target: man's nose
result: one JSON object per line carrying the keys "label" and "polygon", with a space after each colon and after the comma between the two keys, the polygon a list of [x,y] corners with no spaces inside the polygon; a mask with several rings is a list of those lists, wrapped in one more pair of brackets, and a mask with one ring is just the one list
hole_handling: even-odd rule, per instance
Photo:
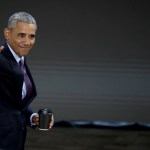
{"label": "man's nose", "polygon": [[24,44],[29,45],[31,42],[29,37],[25,37],[24,42]]}

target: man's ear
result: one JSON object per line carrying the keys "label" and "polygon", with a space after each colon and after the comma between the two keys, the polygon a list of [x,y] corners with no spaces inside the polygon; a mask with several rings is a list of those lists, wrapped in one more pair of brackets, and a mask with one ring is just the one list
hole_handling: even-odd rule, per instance
{"label": "man's ear", "polygon": [[4,36],[6,40],[9,40],[10,34],[10,30],[7,28],[5,28],[4,31]]}

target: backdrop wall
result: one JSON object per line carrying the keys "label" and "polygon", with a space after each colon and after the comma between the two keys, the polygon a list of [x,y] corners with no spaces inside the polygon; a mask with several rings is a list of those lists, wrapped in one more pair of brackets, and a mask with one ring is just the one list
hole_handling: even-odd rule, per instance
{"label": "backdrop wall", "polygon": [[[5,0],[0,7],[0,29],[1,33],[7,22],[9,16],[16,11],[26,11],[32,14],[37,21],[38,25],[36,44],[28,57],[29,64],[36,81],[38,93],[38,97],[31,105],[37,110],[42,107],[47,107],[52,109],[55,114],[56,120],[91,120],[114,121],[124,121],[149,122],[150,92],[150,18],[149,20],[150,12],[150,2],[147,0],[113,0],[115,1],[107,0],[95,1],[89,0],[71,1],[67,0],[43,1],[38,2],[31,0],[22,1],[18,0],[12,1]],[[1,43],[4,41],[2,33],[0,39]]]}

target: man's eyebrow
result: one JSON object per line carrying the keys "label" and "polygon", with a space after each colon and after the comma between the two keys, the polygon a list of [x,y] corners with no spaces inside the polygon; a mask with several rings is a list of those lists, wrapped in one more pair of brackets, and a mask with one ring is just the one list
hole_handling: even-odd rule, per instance
{"label": "man's eyebrow", "polygon": [[26,34],[24,32],[20,32],[17,34]]}

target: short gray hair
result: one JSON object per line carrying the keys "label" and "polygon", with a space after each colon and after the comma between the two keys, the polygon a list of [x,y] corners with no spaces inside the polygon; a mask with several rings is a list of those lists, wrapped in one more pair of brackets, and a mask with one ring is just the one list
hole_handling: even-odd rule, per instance
{"label": "short gray hair", "polygon": [[34,24],[36,27],[37,30],[37,24],[35,20],[32,15],[26,12],[16,12],[18,13],[13,13],[15,14],[11,15],[8,21],[7,27],[10,28],[14,28],[17,22],[23,22],[31,24]]}

